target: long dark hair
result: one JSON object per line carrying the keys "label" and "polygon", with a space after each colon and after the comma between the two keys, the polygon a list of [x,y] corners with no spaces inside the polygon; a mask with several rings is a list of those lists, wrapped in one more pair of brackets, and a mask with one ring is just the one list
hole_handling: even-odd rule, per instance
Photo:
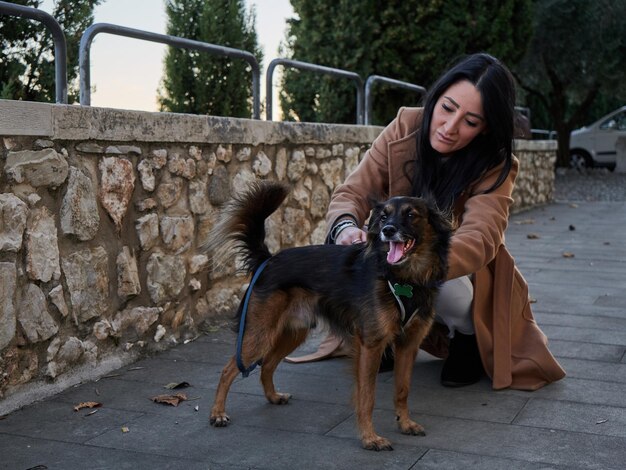
{"label": "long dark hair", "polygon": [[[486,53],[479,53],[465,57],[444,73],[430,89],[424,100],[423,122],[417,136],[417,156],[414,169],[412,189],[413,195],[434,197],[441,209],[450,209],[458,196],[474,181],[478,179],[491,169],[504,162],[503,168],[496,182],[484,192],[491,192],[503,183],[507,177],[512,165],[512,144],[514,125],[515,88],[511,73],[499,60]],[[480,91],[487,132],[479,134],[465,147],[459,150],[450,158],[442,159],[440,154],[431,147],[429,134],[434,107],[442,94],[452,85],[465,79],[470,82]]]}

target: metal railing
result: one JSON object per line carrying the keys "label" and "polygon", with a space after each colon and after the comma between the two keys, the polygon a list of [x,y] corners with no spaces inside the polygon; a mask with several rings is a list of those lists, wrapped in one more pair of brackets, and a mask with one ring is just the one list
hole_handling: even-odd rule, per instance
{"label": "metal railing", "polygon": [[252,70],[253,114],[253,119],[260,119],[260,67],[254,55],[246,51],[202,42],[179,37],[149,32],[107,23],[96,23],[87,28],[81,38],[79,52],[80,94],[80,104],[90,106],[90,61],[89,56],[91,43],[95,35],[99,33],[105,33],[165,44],[175,47],[194,50],[246,60],[250,65]]}
{"label": "metal railing", "polygon": [[531,131],[533,138],[537,136],[545,136],[549,140],[555,140],[557,137],[557,131],[553,130],[539,129],[532,128]]}
{"label": "metal railing", "polygon": [[378,75],[372,75],[367,78],[365,85],[365,114],[364,125],[371,125],[372,111],[372,104],[371,91],[374,84],[378,82],[387,84],[417,92],[421,94],[425,94],[426,90],[424,87],[406,82]]}
{"label": "metal railing", "polygon": [[271,61],[267,68],[266,77],[266,120],[272,121],[272,83],[273,73],[276,66],[281,65],[326,74],[343,78],[347,78],[355,82],[357,94],[356,101],[357,106],[356,115],[356,124],[363,124],[364,120],[363,113],[364,102],[363,81],[361,77],[356,73],[343,70],[295,60],[282,58],[278,58]]}
{"label": "metal railing", "polygon": [[35,20],[44,24],[50,31],[52,35],[54,43],[55,77],[55,97],[56,103],[67,104],[67,48],[66,39],[61,27],[53,16],[39,9],[14,4],[8,2],[0,1],[0,15],[9,15],[22,17]]}
{"label": "metal railing", "polygon": [[[98,33],[105,33],[165,44],[174,47],[196,50],[213,54],[242,59],[248,62],[252,72],[253,118],[260,119],[260,67],[254,55],[246,51],[188,39],[176,36],[165,35],[107,23],[96,23],[87,28],[81,37],[79,51],[80,105],[91,106],[90,50],[93,39]],[[369,125],[372,114],[371,89],[375,83],[380,82],[422,93],[427,92],[424,87],[378,75],[370,75],[365,83],[358,73],[285,58],[278,58],[271,61],[266,71],[266,119],[271,121],[273,109],[272,79],[275,68],[281,65],[349,79],[355,82],[356,90],[356,123]],[[39,9],[18,5],[0,0],[0,15],[12,15],[40,21],[51,31],[54,40],[56,103],[67,104],[67,48],[65,36],[59,24],[53,16]]]}

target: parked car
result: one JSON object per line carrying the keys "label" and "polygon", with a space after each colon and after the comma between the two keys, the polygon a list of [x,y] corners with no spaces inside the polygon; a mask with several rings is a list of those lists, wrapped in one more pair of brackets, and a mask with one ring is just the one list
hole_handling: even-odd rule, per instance
{"label": "parked car", "polygon": [[594,167],[607,167],[614,170],[617,155],[616,144],[618,138],[626,135],[626,105],[603,117],[591,125],[572,131],[570,138],[570,163],[572,167],[580,169]]}

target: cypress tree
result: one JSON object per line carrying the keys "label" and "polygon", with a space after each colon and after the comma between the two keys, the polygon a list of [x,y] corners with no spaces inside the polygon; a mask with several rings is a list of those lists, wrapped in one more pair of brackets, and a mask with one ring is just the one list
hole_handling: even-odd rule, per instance
{"label": "cypress tree", "polygon": [[[166,54],[164,76],[159,96],[160,109],[164,111],[249,118],[252,113],[252,81],[249,64],[241,58],[230,58],[199,51],[174,48],[170,48]],[[244,0],[167,0],[166,11],[168,19],[167,34],[250,52],[261,62],[262,56],[257,40],[254,11],[246,12]]]}
{"label": "cypress tree", "polygon": [[[372,0],[356,2],[349,0],[291,0],[296,17],[289,20],[286,43],[287,55],[294,59],[347,70],[358,73],[364,80],[370,75],[376,74],[419,85],[428,88],[453,60],[464,54],[485,51],[495,55],[509,65],[519,61],[525,50],[531,31],[531,0],[503,0],[499,2],[462,0],[388,0],[384,2]],[[289,69],[283,74],[282,111],[288,119],[318,122],[355,123],[356,106],[354,86],[344,80],[315,76],[311,73]],[[373,124],[387,124],[394,116],[401,105],[417,105],[421,99],[415,92],[379,85],[373,91]]]}

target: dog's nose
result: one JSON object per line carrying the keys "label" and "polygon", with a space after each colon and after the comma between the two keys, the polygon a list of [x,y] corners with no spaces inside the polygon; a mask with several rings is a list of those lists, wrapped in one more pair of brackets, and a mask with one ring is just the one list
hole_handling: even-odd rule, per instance
{"label": "dog's nose", "polygon": [[385,225],[382,229],[382,234],[383,232],[384,236],[390,238],[394,236],[397,232],[397,228],[395,226],[391,225]]}

